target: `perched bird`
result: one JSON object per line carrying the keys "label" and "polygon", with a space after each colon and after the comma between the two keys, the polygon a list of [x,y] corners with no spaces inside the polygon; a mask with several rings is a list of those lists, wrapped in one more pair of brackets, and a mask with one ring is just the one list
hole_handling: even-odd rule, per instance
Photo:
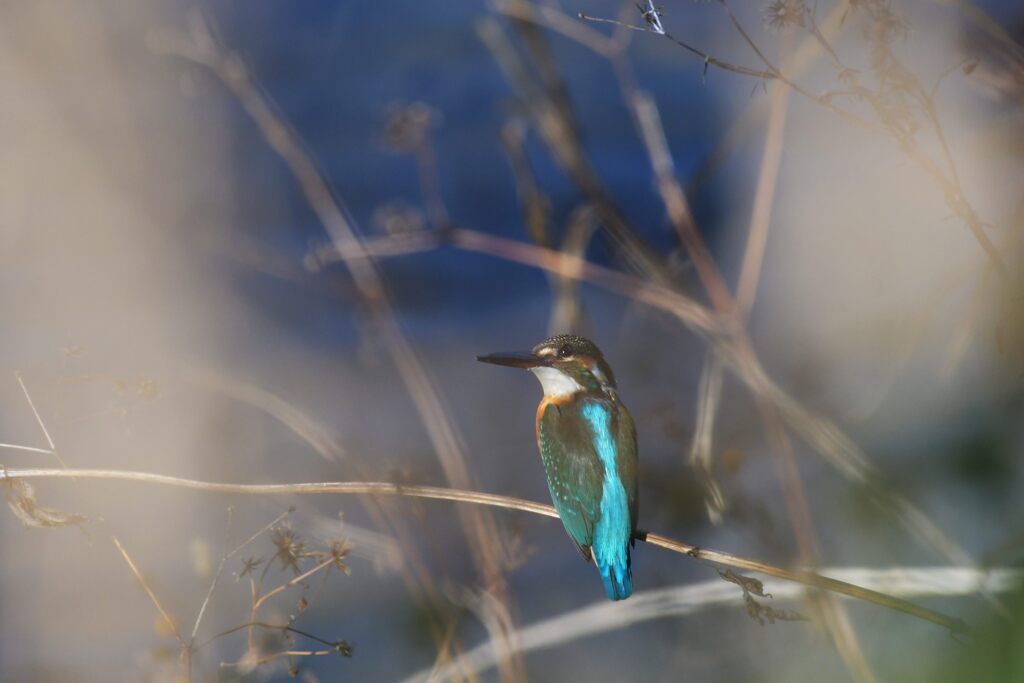
{"label": "perched bird", "polygon": [[608,598],[615,601],[627,598],[632,594],[631,549],[637,522],[637,453],[635,428],[632,418],[619,399],[612,370],[594,343],[580,336],[558,335],[543,341],[528,353],[499,353],[476,357],[478,361],[531,370],[539,380],[544,392],[537,414],[537,439],[551,497],[566,530],[587,561],[593,559],[601,575]]}

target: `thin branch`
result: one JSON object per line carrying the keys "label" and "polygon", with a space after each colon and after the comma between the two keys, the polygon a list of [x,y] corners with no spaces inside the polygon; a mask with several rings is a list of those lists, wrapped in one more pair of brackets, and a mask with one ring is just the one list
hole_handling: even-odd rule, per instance
{"label": "thin branch", "polygon": [[734,310],[734,303],[727,284],[698,230],[687,200],[675,176],[674,165],[665,137],[658,110],[652,98],[643,91],[635,90],[627,95],[653,167],[658,189],[670,220],[695,265],[701,281],[715,307],[724,318],[730,318]]}
{"label": "thin branch", "polygon": [[[151,587],[139,570],[130,556],[117,537],[111,536],[112,541],[125,560],[133,574],[172,632],[179,644],[181,658],[189,679],[191,681],[190,646],[183,637],[176,623],[167,612]],[[51,470],[55,472],[71,472],[65,468],[64,470]]]}
{"label": "thin branch", "polygon": [[[224,553],[221,557],[217,569],[209,586],[206,594],[198,612],[190,635],[190,646],[194,641],[208,605],[216,588],[217,584],[229,557],[229,553]],[[225,536],[225,547],[229,540],[231,527],[233,519],[233,511],[230,506],[228,509],[228,521]]]}
{"label": "thin branch", "polygon": [[725,0],[718,0],[733,25],[748,45],[767,67],[769,71],[777,75],[781,74],[780,73],[758,47],[734,15]]}
{"label": "thin branch", "polygon": [[16,444],[0,443],[0,448],[3,448],[15,450],[45,454],[53,454],[54,450],[20,445]]}
{"label": "thin branch", "polygon": [[198,651],[206,647],[217,640],[242,630],[253,627],[292,633],[309,639],[319,643],[333,648],[337,652],[337,643],[329,641],[310,633],[285,624],[277,624],[266,622],[253,621],[240,624],[215,634],[195,647],[193,651]]}
{"label": "thin branch", "polygon": [[713,443],[715,419],[719,409],[723,380],[723,365],[712,347],[707,353],[699,382],[696,418],[689,456],[689,465],[698,473],[700,482],[704,489],[705,508],[712,523],[719,524],[722,520],[722,514],[726,508],[724,496],[713,473]]}
{"label": "thin branch", "polygon": [[321,570],[335,563],[335,557],[328,557],[308,570],[294,577],[288,581],[278,586],[259,597],[255,602],[253,606],[253,613],[270,598],[297,584],[301,583]]}
{"label": "thin branch", "polygon": [[730,63],[716,58],[704,51],[676,38],[671,34],[667,32],[660,33],[647,26],[639,26],[630,24],[617,20],[591,16],[580,12],[577,16],[583,20],[594,22],[611,24],[629,30],[657,35],[661,36],[699,57],[704,61],[705,69],[709,66],[714,66],[722,70],[768,80],[774,79],[780,76],[775,72],[755,69]]}
{"label": "thin branch", "polygon": [[[558,517],[556,510],[551,506],[509,496],[431,486],[408,486],[384,482],[320,482],[285,484],[236,484],[211,482],[136,471],[93,469],[32,469],[0,470],[0,479],[49,478],[78,478],[142,482],[216,493],[262,495],[358,494],[369,495],[393,495],[461,502],[517,510],[554,518]],[[786,569],[726,552],[702,548],[645,531],[637,531],[635,539],[698,559],[760,573],[849,596],[917,617],[942,626],[956,633],[968,632],[968,628],[963,621],[888,595],[799,569]]]}
{"label": "thin branch", "polygon": [[57,451],[55,444],[40,414],[35,405],[20,372],[15,372],[15,376],[19,384],[29,406],[34,414],[35,418],[49,445],[49,450],[63,467],[67,468],[67,464],[61,457]]}
{"label": "thin branch", "polygon": [[587,281],[624,296],[670,312],[692,329],[706,335],[714,335],[724,331],[716,314],[694,300],[667,287],[644,280],[613,269],[598,265],[578,256],[514,240],[498,237],[474,230],[456,228],[449,233],[451,243],[461,249],[485,254],[539,268],[568,278]]}
{"label": "thin branch", "polygon": [[768,125],[748,235],[736,294],[738,314],[744,318],[748,316],[755,300],[767,243],[767,239],[780,165],[789,91],[789,87],[781,80],[773,84],[771,91]]}

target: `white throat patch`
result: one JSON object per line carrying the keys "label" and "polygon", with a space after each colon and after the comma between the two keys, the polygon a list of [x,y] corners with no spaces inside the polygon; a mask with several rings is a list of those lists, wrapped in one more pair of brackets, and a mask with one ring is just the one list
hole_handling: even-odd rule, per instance
{"label": "white throat patch", "polygon": [[541,366],[530,369],[541,382],[545,397],[550,398],[563,398],[574,394],[584,389],[583,387],[571,377],[560,371],[551,367]]}

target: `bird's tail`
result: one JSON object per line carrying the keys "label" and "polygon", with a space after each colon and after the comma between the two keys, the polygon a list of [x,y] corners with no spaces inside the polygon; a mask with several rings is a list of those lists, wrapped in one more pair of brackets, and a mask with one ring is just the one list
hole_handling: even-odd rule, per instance
{"label": "bird's tail", "polygon": [[607,596],[612,601],[627,599],[632,593],[631,553],[627,545],[624,559],[610,562],[601,562],[599,559],[596,563],[600,572]]}

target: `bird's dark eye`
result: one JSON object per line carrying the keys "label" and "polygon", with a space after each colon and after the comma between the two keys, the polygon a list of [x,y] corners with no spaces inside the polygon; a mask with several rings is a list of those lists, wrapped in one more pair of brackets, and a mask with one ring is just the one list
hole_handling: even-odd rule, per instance
{"label": "bird's dark eye", "polygon": [[567,343],[561,346],[558,351],[558,356],[561,358],[566,358],[572,355],[573,351],[571,344]]}

